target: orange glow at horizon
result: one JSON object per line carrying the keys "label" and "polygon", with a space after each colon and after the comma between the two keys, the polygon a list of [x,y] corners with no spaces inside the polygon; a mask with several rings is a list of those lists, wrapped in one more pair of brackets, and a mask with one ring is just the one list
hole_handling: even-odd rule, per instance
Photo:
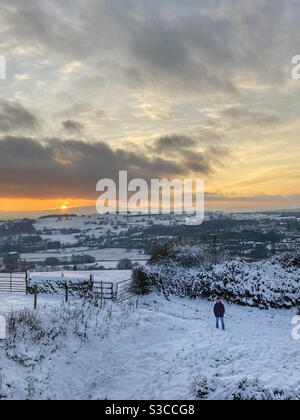
{"label": "orange glow at horizon", "polygon": [[76,199],[48,199],[44,200],[40,199],[18,198],[0,198],[0,211],[8,212],[11,211],[16,212],[21,211],[36,211],[59,210],[66,210],[75,207],[81,207],[96,206],[96,200]]}
{"label": "orange glow at horizon", "polygon": [[[55,210],[60,211],[65,211],[72,210],[72,208],[87,207],[95,207],[95,213],[96,211],[96,200],[76,199],[56,199],[44,200],[40,199],[0,198],[0,212],[19,212],[42,211],[51,211]],[[270,202],[262,200],[256,200],[244,202],[242,200],[232,201],[229,197],[228,200],[218,201],[206,201],[205,204],[206,211],[214,211],[218,210],[229,211],[238,211],[247,207],[249,211],[254,211],[258,209],[277,208],[283,208],[282,203],[276,201]]]}

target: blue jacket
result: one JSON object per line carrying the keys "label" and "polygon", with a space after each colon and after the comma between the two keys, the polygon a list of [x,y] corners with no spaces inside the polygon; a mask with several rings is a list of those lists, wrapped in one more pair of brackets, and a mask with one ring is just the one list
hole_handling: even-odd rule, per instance
{"label": "blue jacket", "polygon": [[219,318],[223,318],[225,314],[225,308],[222,302],[218,303],[216,303],[214,307],[214,312],[215,316]]}

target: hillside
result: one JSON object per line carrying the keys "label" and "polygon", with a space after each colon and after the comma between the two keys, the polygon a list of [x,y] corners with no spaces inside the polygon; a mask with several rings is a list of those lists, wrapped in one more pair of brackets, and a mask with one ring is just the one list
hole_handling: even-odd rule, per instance
{"label": "hillside", "polygon": [[140,298],[139,304],[118,306],[110,303],[104,310],[86,307],[83,313],[78,303],[64,309],[54,302],[38,313],[39,326],[37,331],[29,324],[19,323],[16,331],[8,341],[0,344],[1,399],[110,399],[196,399],[200,397],[206,399],[300,399],[300,391],[298,371],[299,361],[299,343],[291,338],[291,319],[295,312],[288,310],[276,310],[264,311],[227,304],[226,332],[216,331],[212,311],[212,305],[206,301],[173,298],[168,301],[156,294]]}

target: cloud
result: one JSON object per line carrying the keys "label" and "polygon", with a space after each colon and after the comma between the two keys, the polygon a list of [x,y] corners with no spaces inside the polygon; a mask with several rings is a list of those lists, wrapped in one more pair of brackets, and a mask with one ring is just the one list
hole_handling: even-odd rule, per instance
{"label": "cloud", "polygon": [[284,120],[280,117],[274,114],[266,112],[249,110],[244,107],[238,106],[234,106],[236,107],[231,107],[223,110],[220,114],[221,117],[225,117],[230,120],[235,124],[239,126],[245,124],[253,126],[262,127],[260,128],[267,127],[272,127],[283,124]]}
{"label": "cloud", "polygon": [[20,104],[16,102],[8,101],[4,100],[0,100],[0,131],[6,133],[15,132],[23,129],[28,130],[34,130],[38,128],[40,124],[38,118]]}
{"label": "cloud", "polygon": [[[235,0],[228,0],[226,4],[218,2],[191,0],[182,5],[179,1],[165,0],[163,5],[159,1],[117,0],[113,2],[106,0],[87,0],[83,3],[77,0],[45,0],[41,2],[37,0],[27,0],[26,4],[16,0],[2,0],[1,11],[3,18],[3,39],[10,39],[27,47],[34,46],[47,56],[58,55],[64,58],[66,64],[73,62],[84,62],[87,67],[88,75],[98,71],[98,77],[103,76],[103,71],[110,77],[127,78],[128,87],[168,89],[172,86],[174,92],[204,94],[240,95],[242,89],[252,89],[251,85],[271,87],[287,84],[286,64],[297,51],[297,41],[299,37],[299,9],[294,1],[289,2],[256,0],[250,3],[246,0],[241,0],[238,5]],[[115,73],[115,68],[119,68],[123,75]]]}
{"label": "cloud", "polygon": [[[1,84],[0,117],[0,136],[9,136],[0,140],[1,164],[1,190],[10,195],[42,195],[76,195],[93,196],[95,182],[102,176],[112,177],[120,169],[128,169],[132,175],[146,177],[179,176],[194,173],[205,174],[218,190],[224,191],[224,185],[233,174],[235,179],[253,179],[253,174],[261,173],[261,167],[281,165],[271,159],[277,143],[283,139],[287,146],[284,158],[284,166],[295,165],[297,147],[297,115],[298,97],[297,86],[290,76],[290,58],[299,53],[300,9],[296,1],[269,0],[228,0],[224,2],[213,0],[143,0],[42,0],[0,0],[1,54],[7,56],[8,78]],[[228,143],[236,158],[224,171],[214,171],[228,161],[229,152],[225,147]],[[90,141],[65,142],[55,138],[60,136],[86,139]],[[257,146],[257,139],[263,139],[266,152],[264,157]],[[44,125],[47,123],[47,134],[52,140],[44,140]],[[34,104],[39,113],[27,109],[27,104]],[[275,179],[272,191],[280,191]],[[123,144],[135,144],[134,148]],[[27,138],[33,135],[36,141]]]}
{"label": "cloud", "polygon": [[190,137],[181,135],[175,135],[171,136],[164,136],[159,138],[155,140],[152,146],[152,150],[156,152],[156,153],[171,152],[173,153],[177,151],[181,151],[183,149],[188,149],[196,146],[196,140]]}
{"label": "cloud", "polygon": [[67,121],[63,121],[62,124],[65,130],[71,133],[80,134],[84,129],[84,125],[76,121],[70,120],[65,120]]}
{"label": "cloud", "polygon": [[134,114],[136,117],[141,118],[148,118],[152,120],[159,121],[172,121],[181,119],[179,114],[163,108],[156,105],[143,104],[139,106],[138,105],[137,110]]}
{"label": "cloud", "polygon": [[181,162],[182,166],[189,172],[207,174],[211,174],[215,168],[223,165],[223,160],[227,158],[230,154],[229,148],[216,144],[217,137],[211,136],[214,142],[209,142],[209,136],[204,142],[202,137],[204,133],[200,135],[192,137],[191,136],[175,135],[164,136],[156,139],[150,147],[148,147],[148,150],[165,156],[172,157]]}
{"label": "cloud", "polygon": [[[150,156],[137,149],[134,153],[120,148],[113,149],[103,142],[92,144],[81,141],[52,139],[45,140],[41,143],[35,140],[24,137],[9,136],[0,140],[0,189],[2,197],[56,198],[60,197],[79,198],[95,198],[95,187],[98,180],[102,178],[108,178],[117,179],[119,170],[127,170],[130,177],[147,179],[166,177],[184,177],[188,173],[195,171],[197,175],[210,173],[217,163],[213,159],[215,152],[211,150],[197,153],[190,153],[186,150],[182,155],[178,155],[176,159],[155,154]],[[179,135],[177,144],[181,143]]]}

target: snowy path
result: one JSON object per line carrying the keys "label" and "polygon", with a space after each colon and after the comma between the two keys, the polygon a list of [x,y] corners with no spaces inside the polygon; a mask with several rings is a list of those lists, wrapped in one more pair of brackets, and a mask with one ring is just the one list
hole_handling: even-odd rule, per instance
{"label": "snowy path", "polygon": [[229,398],[231,384],[235,384],[245,378],[258,378],[266,388],[274,388],[300,392],[300,374],[299,367],[300,342],[291,338],[291,319],[295,312],[290,311],[264,311],[227,305],[226,332],[216,331],[212,314],[212,304],[205,301],[192,301],[173,298],[171,303],[160,297],[153,295],[141,299],[138,310],[132,312],[120,322],[120,314],[116,312],[114,316],[118,322],[104,340],[95,339],[81,345],[71,340],[65,343],[65,350],[53,355],[31,371],[30,375],[39,384],[40,398],[65,399],[193,399],[192,388],[193,378],[202,375],[212,379],[215,389],[210,393],[209,398]]}
{"label": "snowy path", "polygon": [[[233,306],[227,308],[227,332],[216,331],[211,313],[212,305],[203,301],[198,302],[177,300],[173,303],[163,301],[156,305],[156,312],[150,307],[145,311],[150,316],[144,315],[147,323],[137,338],[135,351],[132,350],[132,342],[122,346],[122,355],[121,366],[127,366],[130,374],[126,370],[120,375],[118,381],[123,381],[123,385],[114,391],[108,389],[108,397],[117,398],[174,399],[191,398],[191,379],[199,374],[210,376],[219,375],[226,378],[225,382],[236,381],[245,377],[260,378],[267,386],[283,388],[290,384],[292,390],[300,389],[299,351],[300,343],[292,340],[290,322],[292,313],[288,311],[272,311],[268,312]],[[118,359],[118,346],[115,342],[111,349],[110,360]],[[222,394],[214,396],[222,399]]]}

